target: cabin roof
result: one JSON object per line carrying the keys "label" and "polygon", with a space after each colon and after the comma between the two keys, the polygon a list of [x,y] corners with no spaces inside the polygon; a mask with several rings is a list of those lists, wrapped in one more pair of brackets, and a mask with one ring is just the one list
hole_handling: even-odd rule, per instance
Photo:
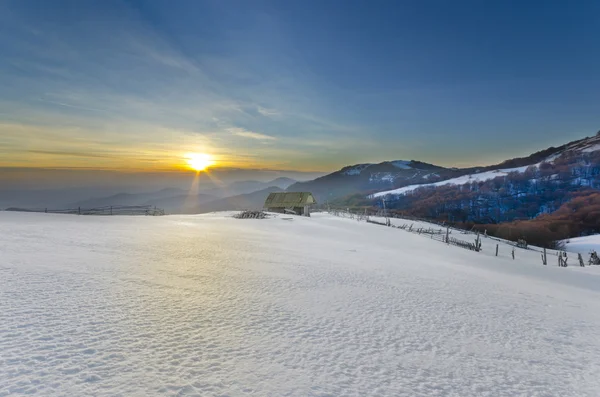
{"label": "cabin roof", "polygon": [[270,193],[265,201],[264,208],[281,208],[302,207],[308,205],[316,204],[316,201],[312,193],[308,192],[277,192],[275,193]]}

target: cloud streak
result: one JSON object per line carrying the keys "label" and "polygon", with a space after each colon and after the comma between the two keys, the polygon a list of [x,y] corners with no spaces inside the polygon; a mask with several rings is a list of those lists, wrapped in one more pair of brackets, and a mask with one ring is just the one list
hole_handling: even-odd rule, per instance
{"label": "cloud streak", "polygon": [[274,109],[270,109],[259,106],[258,105],[257,110],[261,115],[262,115],[266,117],[273,117],[281,115],[282,114],[278,111]]}
{"label": "cloud streak", "polygon": [[264,134],[251,131],[241,128],[230,128],[227,130],[234,135],[240,137],[252,139],[262,141],[273,141],[278,138]]}

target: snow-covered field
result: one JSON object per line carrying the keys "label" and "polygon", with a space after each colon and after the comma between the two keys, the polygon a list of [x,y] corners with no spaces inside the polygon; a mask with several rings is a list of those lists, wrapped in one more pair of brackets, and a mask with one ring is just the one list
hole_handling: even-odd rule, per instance
{"label": "snow-covered field", "polygon": [[518,250],[514,261],[503,248],[498,258],[489,250],[496,245],[488,238],[479,254],[403,231],[318,213],[311,218],[236,220],[225,214],[153,217],[100,217],[0,212],[0,396],[27,394],[49,396],[469,396],[600,396],[600,267],[558,267],[551,260],[543,267],[537,252]]}
{"label": "snow-covered field", "polygon": [[571,252],[580,253],[585,256],[589,254],[591,251],[595,251],[600,254],[600,235],[593,235],[589,236],[575,238],[571,238],[564,241],[566,250]]}

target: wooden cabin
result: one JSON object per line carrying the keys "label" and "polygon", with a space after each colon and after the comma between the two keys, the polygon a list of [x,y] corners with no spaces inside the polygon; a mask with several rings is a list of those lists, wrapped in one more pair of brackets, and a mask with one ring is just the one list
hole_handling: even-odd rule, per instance
{"label": "wooden cabin", "polygon": [[277,192],[275,193],[270,193],[264,204],[264,209],[270,212],[288,213],[297,215],[310,216],[310,207],[317,203],[311,192]]}

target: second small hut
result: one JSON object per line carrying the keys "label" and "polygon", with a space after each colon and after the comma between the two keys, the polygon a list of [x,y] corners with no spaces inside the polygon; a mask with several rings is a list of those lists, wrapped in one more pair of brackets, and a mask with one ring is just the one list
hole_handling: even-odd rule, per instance
{"label": "second small hut", "polygon": [[311,192],[278,192],[276,193],[270,193],[264,204],[264,209],[270,212],[290,213],[293,214],[306,216],[310,216],[310,207],[317,203]]}

